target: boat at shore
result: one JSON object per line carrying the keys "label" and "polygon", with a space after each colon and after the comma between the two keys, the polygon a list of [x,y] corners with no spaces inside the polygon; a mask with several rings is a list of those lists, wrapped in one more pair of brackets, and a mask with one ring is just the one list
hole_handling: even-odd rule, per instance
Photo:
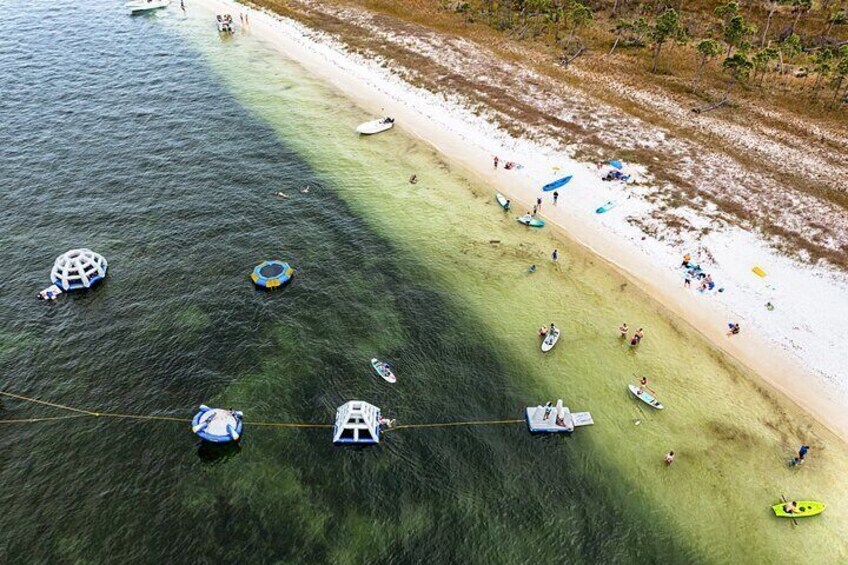
{"label": "boat at shore", "polygon": [[125,6],[129,9],[131,14],[139,14],[163,8],[165,8],[170,5],[170,0],[137,0],[126,3]]}
{"label": "boat at shore", "polygon": [[542,189],[544,192],[548,192],[564,186],[570,182],[574,178],[570,175],[556,180],[543,186]]}
{"label": "boat at shore", "polygon": [[356,127],[356,132],[362,135],[371,135],[386,131],[393,127],[395,120],[390,117],[385,117],[365,122]]}
{"label": "boat at shore", "polygon": [[219,33],[234,33],[235,31],[234,23],[231,15],[227,14],[220,14],[216,16],[216,22]]}

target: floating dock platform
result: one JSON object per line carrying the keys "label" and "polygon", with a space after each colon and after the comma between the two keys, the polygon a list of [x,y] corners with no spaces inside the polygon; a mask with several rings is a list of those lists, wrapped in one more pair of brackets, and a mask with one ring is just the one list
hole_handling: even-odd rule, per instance
{"label": "floating dock platform", "polygon": [[554,406],[533,406],[525,408],[525,416],[528,428],[531,433],[572,433],[576,427],[586,426],[595,424],[590,412],[577,412],[573,413],[563,405],[561,398]]}

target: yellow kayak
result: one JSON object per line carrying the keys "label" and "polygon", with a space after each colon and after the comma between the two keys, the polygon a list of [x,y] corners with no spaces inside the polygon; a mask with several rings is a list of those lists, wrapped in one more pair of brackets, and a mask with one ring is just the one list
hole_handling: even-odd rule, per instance
{"label": "yellow kayak", "polygon": [[813,501],[793,501],[796,506],[796,510],[790,513],[785,511],[784,508],[785,503],[781,503],[771,506],[774,512],[777,517],[790,518],[799,518],[813,516],[820,514],[825,510],[826,506],[824,503]]}

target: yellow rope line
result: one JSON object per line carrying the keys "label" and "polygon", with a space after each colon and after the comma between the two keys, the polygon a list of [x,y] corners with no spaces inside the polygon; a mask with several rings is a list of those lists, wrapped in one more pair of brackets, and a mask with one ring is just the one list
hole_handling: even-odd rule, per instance
{"label": "yellow rope line", "polygon": [[0,420],[0,424],[30,423],[35,423],[42,422],[84,418],[91,417],[89,414],[79,414],[77,415],[73,415],[53,417],[36,418],[16,419]]}
{"label": "yellow rope line", "polygon": [[[0,420],[0,424],[13,423],[30,423],[52,421],[88,417],[140,420],[149,421],[164,421],[184,423],[191,423],[191,419],[167,416],[127,414],[104,412],[96,412],[18,395],[0,390],[0,395],[24,401],[61,409],[77,413],[77,415],[54,417],[4,420]],[[522,423],[524,419],[505,420],[464,421],[399,425],[385,430],[386,432],[395,430],[425,428],[496,425],[502,425]],[[333,428],[334,424],[279,422],[248,422],[249,426],[283,428]]]}
{"label": "yellow rope line", "polygon": [[335,426],[332,424],[306,423],[267,422],[259,422],[245,421],[245,424],[251,426],[266,427],[309,428],[331,428]]}
{"label": "yellow rope line", "polygon": [[517,419],[513,420],[499,420],[477,421],[444,422],[440,423],[408,424],[395,426],[392,428],[387,429],[384,431],[391,431],[404,429],[423,428],[449,427],[466,426],[491,425],[501,425],[521,423],[526,421],[523,419]]}
{"label": "yellow rope line", "polygon": [[0,391],[0,395],[1,395],[25,401],[48,406],[84,414],[91,416],[97,416],[97,413],[86,410],[40,400],[18,395],[3,391]]}

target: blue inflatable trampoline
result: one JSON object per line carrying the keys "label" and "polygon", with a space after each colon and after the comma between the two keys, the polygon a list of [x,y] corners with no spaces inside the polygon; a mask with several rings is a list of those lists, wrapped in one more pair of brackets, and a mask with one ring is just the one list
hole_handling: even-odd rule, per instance
{"label": "blue inflatable trampoline", "polygon": [[251,275],[251,278],[255,285],[262,288],[275,288],[283,285],[290,281],[293,275],[294,270],[288,263],[275,260],[270,260],[262,263],[255,267]]}
{"label": "blue inflatable trampoline", "polygon": [[203,440],[214,443],[223,443],[238,442],[241,437],[243,425],[243,412],[221,409],[201,405],[200,410],[194,417],[192,421],[192,431]]}

